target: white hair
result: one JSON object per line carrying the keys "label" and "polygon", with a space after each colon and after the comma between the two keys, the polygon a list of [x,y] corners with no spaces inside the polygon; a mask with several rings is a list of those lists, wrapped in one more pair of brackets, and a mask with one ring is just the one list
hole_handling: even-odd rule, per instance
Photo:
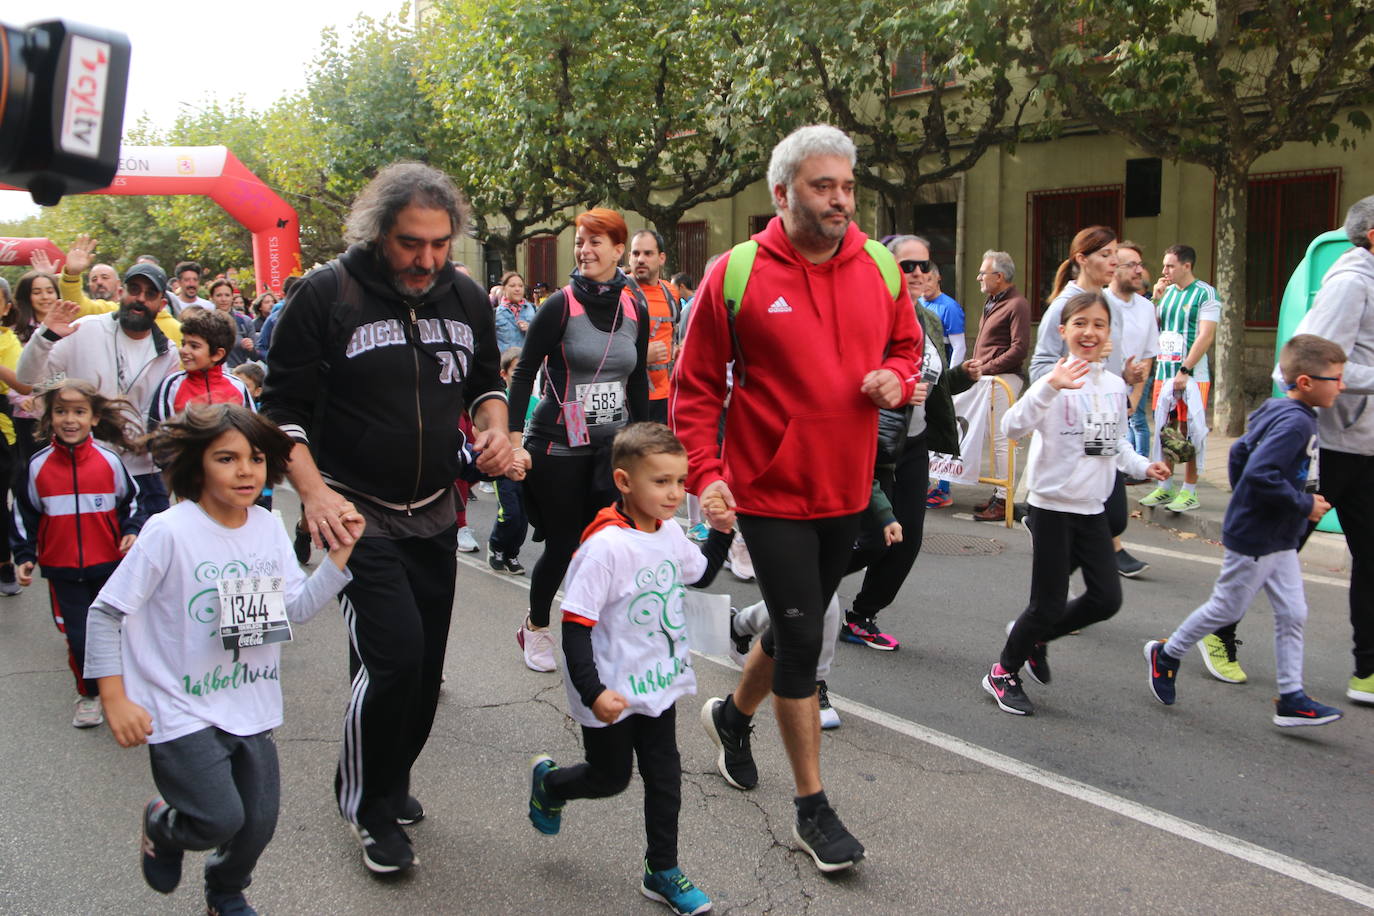
{"label": "white hair", "polygon": [[857,153],[853,141],[842,131],[830,125],[817,124],[798,128],[777,144],[772,151],[767,173],[768,184],[771,189],[781,185],[788,189],[790,199],[792,185],[802,162],[811,157],[821,155],[831,155],[846,158],[852,168],[857,163]]}
{"label": "white hair", "polygon": [[992,264],[992,269],[1002,275],[1004,281],[1008,283],[1013,282],[1015,273],[1014,261],[1008,252],[989,250],[983,253],[983,260],[990,260]]}
{"label": "white hair", "polygon": [[1374,227],[1374,196],[1369,196],[1353,204],[1347,214],[1344,226],[1344,230],[1347,237],[1356,246],[1368,249],[1370,245],[1368,234]]}

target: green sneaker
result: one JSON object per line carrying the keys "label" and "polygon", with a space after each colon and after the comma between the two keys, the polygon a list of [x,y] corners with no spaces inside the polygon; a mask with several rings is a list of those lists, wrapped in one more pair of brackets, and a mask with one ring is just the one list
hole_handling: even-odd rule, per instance
{"label": "green sneaker", "polygon": [[1169,511],[1180,513],[1192,510],[1198,508],[1201,503],[1195,493],[1185,490],[1180,490],[1175,496],[1165,507]]}
{"label": "green sneaker", "polygon": [[529,817],[534,827],[540,832],[547,835],[556,835],[560,829],[563,804],[548,793],[544,781],[548,774],[559,768],[548,755],[538,755],[532,758],[531,791],[529,801]]}
{"label": "green sneaker", "polygon": [[1374,704],[1374,674],[1363,678],[1352,676],[1349,682],[1346,694],[1349,699],[1359,703]]}
{"label": "green sneaker", "polygon": [[1240,640],[1227,641],[1214,634],[1209,634],[1203,638],[1198,647],[1202,654],[1206,668],[1215,678],[1226,683],[1237,684],[1244,683],[1249,679],[1237,661],[1236,646],[1242,644]]}
{"label": "green sneaker", "polygon": [[1160,486],[1138,501],[1140,505],[1148,507],[1156,506],[1168,503],[1176,497],[1177,492],[1164,486]]}

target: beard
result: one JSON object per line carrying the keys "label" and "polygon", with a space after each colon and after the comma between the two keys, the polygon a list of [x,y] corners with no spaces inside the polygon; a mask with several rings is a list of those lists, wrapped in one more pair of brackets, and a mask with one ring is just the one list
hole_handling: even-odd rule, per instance
{"label": "beard", "polygon": [[140,302],[126,302],[121,303],[118,313],[119,326],[127,332],[140,333],[150,330],[154,326],[155,314]]}
{"label": "beard", "polygon": [[[853,217],[853,212],[840,209],[825,208],[821,209],[811,209],[802,204],[797,198],[794,191],[789,187],[788,194],[789,210],[794,214],[797,229],[803,234],[819,240],[837,243],[845,237],[849,225]],[[825,220],[836,215],[842,215],[846,218],[843,223],[837,226],[829,224]]]}

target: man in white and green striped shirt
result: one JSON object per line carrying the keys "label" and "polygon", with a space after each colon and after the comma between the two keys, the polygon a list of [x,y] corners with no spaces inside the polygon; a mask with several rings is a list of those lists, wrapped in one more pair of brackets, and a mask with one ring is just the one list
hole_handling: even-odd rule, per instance
{"label": "man in white and green striped shirt", "polygon": [[[1165,385],[1171,385],[1178,399],[1179,421],[1187,426],[1187,415],[1182,396],[1190,378],[1197,381],[1204,404],[1210,387],[1206,354],[1213,342],[1221,308],[1215,289],[1193,275],[1196,253],[1190,245],[1177,244],[1167,249],[1163,259],[1162,276],[1168,283],[1157,305],[1159,332],[1159,353],[1154,370],[1154,404]],[[1197,508],[1199,504],[1196,492],[1198,469],[1196,460],[1187,462],[1183,486],[1177,492],[1162,485],[1139,501],[1144,506],[1164,505],[1170,511],[1181,512]]]}

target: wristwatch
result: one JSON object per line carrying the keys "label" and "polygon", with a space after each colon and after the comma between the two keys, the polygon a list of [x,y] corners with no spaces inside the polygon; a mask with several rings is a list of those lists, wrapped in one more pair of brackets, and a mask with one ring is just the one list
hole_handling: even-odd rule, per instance
{"label": "wristwatch", "polygon": [[1193,374],[1193,369],[1183,365],[1179,366],[1178,373],[1187,375],[1192,376]]}

